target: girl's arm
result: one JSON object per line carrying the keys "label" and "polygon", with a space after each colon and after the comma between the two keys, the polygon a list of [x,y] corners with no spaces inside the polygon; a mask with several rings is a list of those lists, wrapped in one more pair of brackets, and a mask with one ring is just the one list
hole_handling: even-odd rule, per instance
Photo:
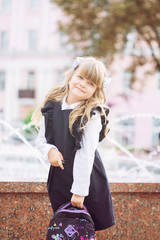
{"label": "girl's arm", "polygon": [[45,121],[43,116],[40,126],[40,130],[37,139],[35,141],[37,149],[41,152],[43,160],[44,159],[48,164],[50,161],[50,164],[56,167],[60,167],[63,171],[64,169],[64,167],[62,163],[64,160],[62,155],[61,152],[59,152],[56,146],[51,144],[48,144],[45,137]]}
{"label": "girl's arm", "polygon": [[55,148],[57,147],[51,144],[48,144],[45,137],[45,124],[44,117],[43,115],[40,125],[40,129],[37,137],[35,141],[36,147],[40,152],[41,153],[43,158],[45,162],[49,163],[49,161],[48,154],[52,147],[53,148],[54,148],[58,150],[59,149]]}
{"label": "girl's arm", "polygon": [[99,134],[102,128],[101,119],[99,111],[95,110],[95,115],[92,116],[92,118],[85,129],[84,128],[84,133],[82,137],[81,144],[81,149],[77,150],[75,156],[73,170],[73,182],[71,190],[72,193],[76,195],[82,196],[86,196],[89,194],[90,178],[91,173],[95,156],[95,151],[98,145],[99,141]]}

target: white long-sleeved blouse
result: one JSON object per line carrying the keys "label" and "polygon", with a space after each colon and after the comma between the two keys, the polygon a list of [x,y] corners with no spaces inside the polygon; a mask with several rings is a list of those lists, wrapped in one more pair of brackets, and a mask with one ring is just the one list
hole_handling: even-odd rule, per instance
{"label": "white long-sleeved blouse", "polygon": [[[98,145],[99,139],[99,134],[102,128],[100,113],[96,110],[94,110],[95,115],[92,115],[92,119],[88,124],[84,130],[84,132],[82,136],[81,144],[81,148],[76,151],[73,168],[73,183],[70,191],[75,194],[79,195],[80,196],[87,196],[89,193],[90,177],[93,165],[95,153],[95,151]],[[45,136],[45,128],[44,117],[42,117],[39,133],[36,140],[35,141],[36,146],[41,153],[43,158],[45,162],[49,163],[48,154],[49,150],[53,147],[57,148],[56,147],[56,146],[47,143]],[[69,105],[67,105],[66,101],[66,97],[65,97],[62,102],[61,110],[69,109],[73,109],[81,102],[77,102],[73,104]],[[65,169],[65,165],[64,163],[64,167]]]}

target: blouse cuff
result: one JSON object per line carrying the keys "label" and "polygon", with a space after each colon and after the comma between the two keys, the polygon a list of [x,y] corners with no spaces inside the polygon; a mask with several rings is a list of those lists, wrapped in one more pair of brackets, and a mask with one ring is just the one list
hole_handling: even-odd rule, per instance
{"label": "blouse cuff", "polygon": [[70,192],[79,196],[84,196],[84,197],[88,196],[89,192],[87,187],[87,190],[82,189],[84,190],[82,191],[79,190],[79,188],[78,190],[76,186],[74,187],[73,185],[70,191]]}

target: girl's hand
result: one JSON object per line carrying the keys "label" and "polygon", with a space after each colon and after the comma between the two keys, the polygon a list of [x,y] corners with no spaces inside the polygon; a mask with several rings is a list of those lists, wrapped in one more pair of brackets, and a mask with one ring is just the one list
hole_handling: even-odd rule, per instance
{"label": "girl's hand", "polygon": [[49,152],[48,151],[48,155],[49,161],[52,166],[59,167],[63,170],[64,170],[64,168],[62,162],[64,162],[63,156],[62,156],[61,152],[60,152],[55,148],[51,148]]}
{"label": "girl's hand", "polygon": [[83,208],[83,204],[85,196],[84,198],[84,196],[80,196],[75,194],[73,194],[71,200],[71,202],[72,206],[80,208]]}

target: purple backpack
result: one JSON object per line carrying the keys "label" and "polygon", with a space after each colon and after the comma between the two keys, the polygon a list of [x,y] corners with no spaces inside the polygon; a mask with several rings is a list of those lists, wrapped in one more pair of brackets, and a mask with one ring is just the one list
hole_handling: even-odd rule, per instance
{"label": "purple backpack", "polygon": [[51,221],[50,222],[48,229],[47,236],[46,240],[79,240],[95,240],[96,238],[94,223],[89,213],[84,205],[82,209],[73,207],[70,202],[61,206],[55,213]]}

